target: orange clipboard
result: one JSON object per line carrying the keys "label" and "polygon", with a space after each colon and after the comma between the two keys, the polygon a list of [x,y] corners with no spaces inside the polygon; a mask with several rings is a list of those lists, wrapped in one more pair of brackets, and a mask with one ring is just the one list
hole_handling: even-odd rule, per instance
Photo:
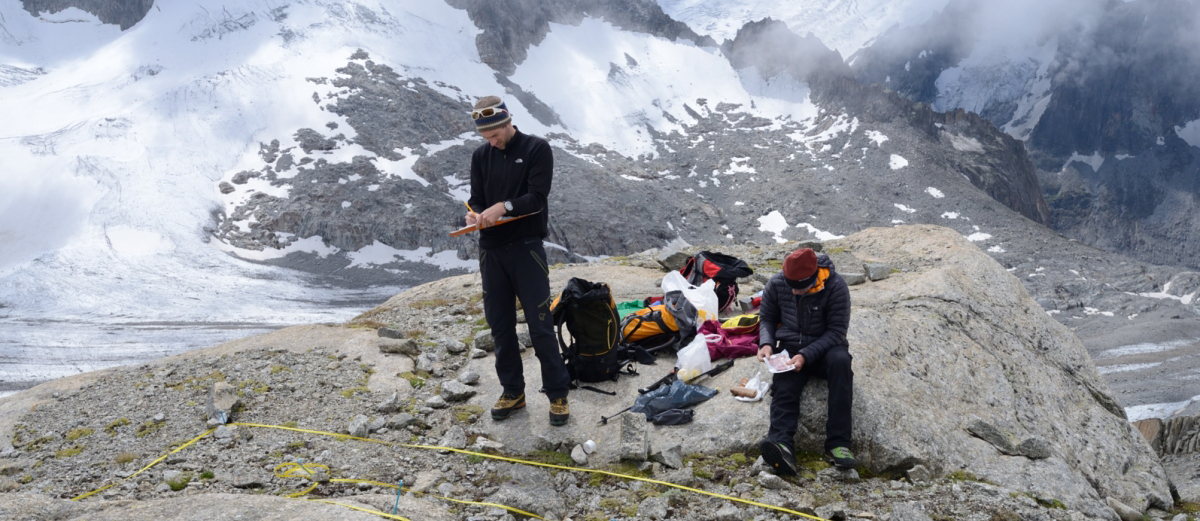
{"label": "orange clipboard", "polygon": [[[452,237],[456,237],[479,230],[478,225],[469,225],[451,232],[448,234]],[[500,217],[493,226],[497,226],[539,213],[541,211],[514,217]]]}

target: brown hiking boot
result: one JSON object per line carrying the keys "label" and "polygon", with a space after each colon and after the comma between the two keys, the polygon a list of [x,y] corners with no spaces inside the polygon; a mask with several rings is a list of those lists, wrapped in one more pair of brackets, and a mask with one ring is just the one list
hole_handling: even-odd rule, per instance
{"label": "brown hiking boot", "polygon": [[517,410],[525,407],[526,403],[524,394],[516,395],[504,393],[495,404],[491,410],[491,414],[494,421],[500,421],[506,419]]}
{"label": "brown hiking boot", "polygon": [[551,399],[549,414],[549,421],[552,426],[561,426],[566,424],[570,416],[568,403],[566,397]]}

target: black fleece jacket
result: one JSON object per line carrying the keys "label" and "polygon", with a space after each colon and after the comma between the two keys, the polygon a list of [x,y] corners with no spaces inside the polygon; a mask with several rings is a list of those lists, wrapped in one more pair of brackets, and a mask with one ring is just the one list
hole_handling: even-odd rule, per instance
{"label": "black fleece jacket", "polygon": [[759,345],[769,344],[775,346],[777,352],[781,350],[777,342],[789,350],[789,355],[803,354],[806,364],[815,362],[833,347],[849,345],[846,336],[850,320],[851,304],[848,286],[836,271],[828,256],[821,253],[818,257],[818,268],[829,268],[830,273],[821,291],[804,295],[797,299],[783,277],[782,272],[774,276],[765,287],[760,310],[760,334]]}
{"label": "black fleece jacket", "polygon": [[480,248],[486,250],[502,246],[527,237],[537,237],[543,239],[548,235],[548,212],[547,201],[552,182],[553,160],[551,148],[545,140],[516,131],[503,150],[486,143],[474,151],[471,162],[470,179],[471,193],[468,203],[474,212],[481,212],[498,202],[511,201],[513,209],[505,215],[517,216],[540,212],[523,219],[481,230],[479,237]]}

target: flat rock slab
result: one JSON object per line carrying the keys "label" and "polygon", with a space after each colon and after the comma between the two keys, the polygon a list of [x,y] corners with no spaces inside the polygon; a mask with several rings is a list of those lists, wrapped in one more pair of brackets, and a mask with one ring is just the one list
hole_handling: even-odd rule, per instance
{"label": "flat rock slab", "polygon": [[[335,505],[264,495],[238,494],[196,494],[167,499],[139,501],[108,501],[91,499],[77,502],[35,494],[20,493],[16,494],[0,494],[0,519],[24,520],[45,519],[117,521],[138,521],[216,519],[235,519],[247,521],[293,521],[299,519],[333,519],[351,521],[377,521],[379,516]],[[449,513],[445,507],[428,500],[403,495],[400,499],[400,510],[413,519],[441,521],[457,520],[458,516]],[[331,500],[339,503],[390,512],[395,496],[372,495],[357,497],[339,497]],[[386,510],[381,509],[386,502]]]}
{"label": "flat rock slab", "polygon": [[[953,229],[925,225],[869,229],[826,244],[826,249],[844,248],[866,263],[887,264],[889,278],[851,287],[852,319],[848,336],[856,375],[853,423],[855,453],[860,464],[875,471],[924,465],[934,477],[960,469],[1003,487],[1061,501],[1068,507],[1099,518],[1112,514],[1103,497],[1112,495],[1139,511],[1172,504],[1166,475],[1154,452],[1129,425],[1076,335],[1047,315],[1029,295],[1020,280]],[[501,423],[484,417],[477,427],[518,454],[550,449],[569,453],[574,445],[590,439],[599,445],[589,463],[610,462],[681,445],[685,454],[715,454],[749,450],[768,431],[770,399],[752,403],[736,402],[726,392],[694,407],[696,420],[686,428],[646,425],[647,453],[625,421],[646,423],[642,415],[627,413],[602,425],[598,421],[632,404],[639,389],[667,374],[675,360],[664,356],[656,366],[639,366],[640,375],[594,385],[618,394],[614,397],[578,390],[570,395],[572,418],[565,427],[550,427],[546,418],[548,400],[535,391],[541,387],[539,363],[529,351],[522,356],[529,406]],[[828,389],[824,380],[815,379],[805,390],[800,408],[803,412],[796,440],[798,450],[823,453]],[[967,430],[976,419],[994,427],[1016,454],[1018,442],[1036,438],[1048,442],[1025,447],[1031,454],[1012,457]],[[479,395],[469,401],[486,408],[500,389],[490,360],[471,360],[466,368],[480,374]],[[743,357],[729,371],[696,383],[726,389],[762,370],[758,362]],[[647,272],[641,295],[656,288],[662,273]],[[577,271],[572,274],[601,282],[602,278]]]}

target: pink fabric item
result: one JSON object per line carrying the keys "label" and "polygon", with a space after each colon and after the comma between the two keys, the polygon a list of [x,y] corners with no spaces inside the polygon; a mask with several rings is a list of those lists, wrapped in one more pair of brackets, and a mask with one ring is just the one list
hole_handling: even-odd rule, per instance
{"label": "pink fabric item", "polygon": [[733,359],[743,357],[756,355],[758,350],[757,344],[758,336],[757,332],[742,334],[732,334],[727,330],[721,328],[721,323],[715,320],[706,320],[699,329],[697,334],[706,335],[706,341],[711,359],[716,360],[723,358]]}

